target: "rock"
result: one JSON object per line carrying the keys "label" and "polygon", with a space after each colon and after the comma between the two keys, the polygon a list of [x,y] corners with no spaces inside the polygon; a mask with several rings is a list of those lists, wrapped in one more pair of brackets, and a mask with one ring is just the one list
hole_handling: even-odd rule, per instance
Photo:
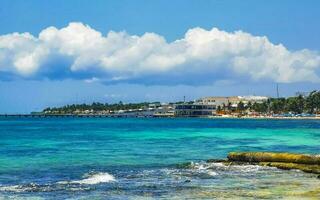
{"label": "rock", "polygon": [[[290,163],[272,162],[259,162],[258,165],[263,166],[275,167],[279,169],[287,170],[296,169],[309,173],[317,174],[320,174],[320,165],[310,165],[304,164]],[[320,175],[318,176],[319,177]]]}
{"label": "rock", "polygon": [[228,160],[222,159],[209,159],[205,162],[210,163],[218,163],[225,162]]}
{"label": "rock", "polygon": [[320,165],[320,156],[309,155],[303,154],[281,153],[261,152],[230,152],[228,155],[228,160],[230,161],[243,162],[251,162],[249,163],[256,162],[272,162],[291,163],[303,164],[316,165]]}
{"label": "rock", "polygon": [[[254,164],[262,166],[276,167],[277,168],[286,170],[297,169],[309,173],[320,174],[320,156],[301,154],[282,153],[262,152],[232,152],[228,154],[228,160],[222,163],[228,165],[232,165],[236,164],[237,165]],[[317,177],[320,178],[320,175]]]}

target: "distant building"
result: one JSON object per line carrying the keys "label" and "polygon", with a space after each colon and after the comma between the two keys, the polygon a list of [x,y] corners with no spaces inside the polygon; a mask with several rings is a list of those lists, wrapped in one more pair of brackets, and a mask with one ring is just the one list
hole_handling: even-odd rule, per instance
{"label": "distant building", "polygon": [[262,103],[268,99],[268,97],[262,96],[232,96],[230,97],[208,97],[200,98],[199,100],[195,101],[200,104],[207,105],[214,105],[218,107],[219,106],[221,107],[231,105],[231,107],[237,107],[237,106],[239,102],[243,102],[244,104],[248,104],[249,102],[254,103]]}
{"label": "distant building", "polygon": [[256,96],[250,95],[252,96],[239,96],[240,100],[245,104],[250,103],[248,102],[255,103],[262,103],[268,100],[268,97],[264,96]]}
{"label": "distant building", "polygon": [[196,102],[200,104],[207,105],[215,105],[216,107],[221,106],[219,107],[228,106],[230,103],[232,107],[236,107],[237,105],[241,100],[238,96],[233,96],[229,97],[205,97],[197,100]]}
{"label": "distant building", "polygon": [[153,115],[157,117],[173,117],[174,115],[174,106],[173,104],[161,103],[161,106],[156,108],[156,109]]}
{"label": "distant building", "polygon": [[262,103],[268,100],[268,97],[262,96],[232,96],[230,97],[204,97],[197,100],[193,103],[186,103],[175,105],[174,111],[174,115],[179,117],[193,117],[212,116],[217,114],[221,114],[221,108],[225,114],[228,110],[229,114],[234,111],[237,107],[240,102],[242,102],[246,106],[249,102],[253,104],[254,103]]}
{"label": "distant building", "polygon": [[174,115],[178,117],[200,117],[211,116],[215,115],[216,111],[216,106],[214,105],[195,104],[194,104],[181,104],[175,106]]}
{"label": "distant building", "polygon": [[159,102],[155,103],[152,103],[148,105],[148,109],[151,110],[158,109],[156,108],[161,107],[161,103]]}

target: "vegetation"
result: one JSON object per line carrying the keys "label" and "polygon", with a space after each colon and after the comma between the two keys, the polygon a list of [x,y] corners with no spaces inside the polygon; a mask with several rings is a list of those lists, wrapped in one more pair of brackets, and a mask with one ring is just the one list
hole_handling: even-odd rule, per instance
{"label": "vegetation", "polygon": [[[56,107],[50,108],[50,107],[43,110],[43,113],[52,114],[66,114],[75,113],[80,112],[78,113],[91,112],[99,112],[103,111],[108,112],[112,112],[122,110],[134,110],[146,108],[150,103],[146,102],[138,103],[131,103],[125,104],[120,101],[119,103],[110,104],[106,103],[105,104],[101,103],[95,102],[91,104],[76,104],[68,105],[61,107]],[[155,104],[159,104],[159,102],[152,102]]]}
{"label": "vegetation", "polygon": [[[246,110],[261,113],[267,113],[278,114],[291,113],[296,114],[307,113],[312,114],[319,113],[320,111],[320,91],[315,91],[311,92],[308,96],[304,97],[301,95],[295,97],[281,98],[272,98],[268,99],[268,101],[261,103],[252,103],[254,104],[248,103],[246,106]],[[243,108],[243,104],[241,101],[238,106],[238,109]]]}

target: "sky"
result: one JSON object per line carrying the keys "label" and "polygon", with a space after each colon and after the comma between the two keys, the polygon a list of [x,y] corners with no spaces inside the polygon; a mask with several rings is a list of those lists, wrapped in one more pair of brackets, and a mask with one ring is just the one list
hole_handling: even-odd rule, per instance
{"label": "sky", "polygon": [[27,113],[49,107],[75,103],[89,103],[96,101],[105,103],[124,102],[157,101],[167,102],[180,101],[185,96],[188,101],[204,96],[255,95],[275,96],[278,83],[281,96],[292,96],[298,91],[307,92],[319,88],[320,76],[320,51],[319,1],[271,0],[267,1],[189,0],[137,0],[133,1],[125,0],[104,1],[100,0],[53,0],[0,0],[0,113]]}

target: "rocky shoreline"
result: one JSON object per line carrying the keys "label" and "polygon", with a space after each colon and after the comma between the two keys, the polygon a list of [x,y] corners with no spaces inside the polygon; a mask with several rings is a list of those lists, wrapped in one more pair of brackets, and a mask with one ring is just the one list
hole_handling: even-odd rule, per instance
{"label": "rocky shoreline", "polygon": [[275,168],[286,170],[300,170],[307,173],[317,174],[320,179],[320,156],[318,155],[301,154],[287,153],[262,152],[230,152],[225,160],[209,160],[206,162],[220,162],[226,165],[243,165],[250,164],[262,166],[277,167]]}

